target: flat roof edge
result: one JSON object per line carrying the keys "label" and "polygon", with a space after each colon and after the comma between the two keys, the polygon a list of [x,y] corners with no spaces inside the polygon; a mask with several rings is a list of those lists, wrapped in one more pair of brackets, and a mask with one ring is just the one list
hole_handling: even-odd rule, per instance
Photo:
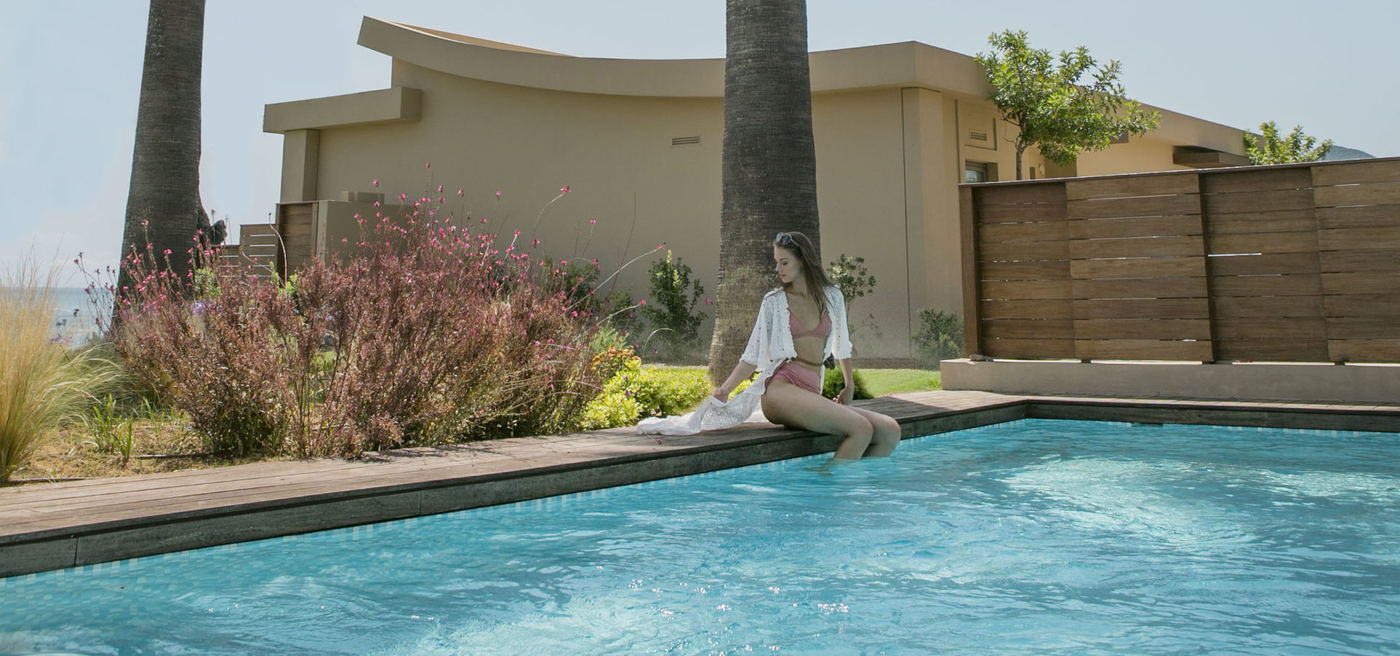
{"label": "flat roof edge", "polygon": [[421,117],[422,95],[421,90],[407,87],[394,87],[386,89],[265,105],[263,131],[271,133],[284,133],[298,130],[332,128],[395,122],[416,121]]}

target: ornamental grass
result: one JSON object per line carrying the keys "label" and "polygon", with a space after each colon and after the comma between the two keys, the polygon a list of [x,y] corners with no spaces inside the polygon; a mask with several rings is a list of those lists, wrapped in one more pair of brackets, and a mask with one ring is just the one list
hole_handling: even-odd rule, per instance
{"label": "ornamental grass", "polygon": [[78,420],[91,405],[97,393],[115,377],[115,371],[109,362],[96,356],[91,348],[71,350],[66,341],[54,337],[51,331],[55,308],[52,292],[56,284],[57,269],[42,275],[36,265],[26,260],[4,271],[0,280],[0,483],[4,483],[31,456],[44,440],[65,423]]}

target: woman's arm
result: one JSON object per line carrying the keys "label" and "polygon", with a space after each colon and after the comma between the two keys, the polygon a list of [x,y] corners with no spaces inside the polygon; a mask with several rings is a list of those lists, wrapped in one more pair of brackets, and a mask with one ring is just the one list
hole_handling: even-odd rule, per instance
{"label": "woman's arm", "polygon": [[851,360],[847,358],[838,361],[842,370],[844,382],[844,387],[835,399],[838,404],[847,405],[851,402],[854,393],[853,372]]}
{"label": "woman's arm", "polygon": [[725,382],[719,387],[714,390],[713,394],[719,401],[727,401],[730,395],[739,384],[750,377],[757,369],[756,365],[745,362],[741,360],[733,370]]}
{"label": "woman's arm", "polygon": [[844,387],[835,400],[842,405],[849,404],[854,395],[853,371],[851,361],[852,349],[849,339],[849,328],[847,322],[846,310],[844,298],[838,288],[833,286],[827,288],[828,303],[832,318],[832,336],[831,353],[840,364],[844,381]]}
{"label": "woman's arm", "polygon": [[713,395],[722,402],[727,401],[730,395],[737,386],[752,375],[757,369],[758,363],[766,358],[771,347],[766,343],[770,336],[769,323],[776,297],[766,294],[755,319],[755,324],[740,360],[724,383],[713,391]]}

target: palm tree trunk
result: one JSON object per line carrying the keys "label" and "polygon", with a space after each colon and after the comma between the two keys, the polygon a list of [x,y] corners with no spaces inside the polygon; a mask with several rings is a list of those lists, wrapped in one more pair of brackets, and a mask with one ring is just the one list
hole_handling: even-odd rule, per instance
{"label": "palm tree trunk", "polygon": [[805,0],[728,0],[726,8],[727,41],[722,162],[722,203],[720,257],[715,328],[710,351],[710,378],[717,384],[727,377],[745,347],[763,293],[777,284],[773,271],[771,241],[779,231],[803,231],[820,247],[812,122]]}
{"label": "palm tree trunk", "polygon": [[125,258],[134,251],[154,257],[157,265],[164,266],[166,250],[171,268],[182,278],[189,269],[196,230],[207,229],[208,220],[199,198],[199,162],[201,150],[201,94],[204,0],[151,0],[129,191],[122,245],[121,285],[131,284],[131,273]]}

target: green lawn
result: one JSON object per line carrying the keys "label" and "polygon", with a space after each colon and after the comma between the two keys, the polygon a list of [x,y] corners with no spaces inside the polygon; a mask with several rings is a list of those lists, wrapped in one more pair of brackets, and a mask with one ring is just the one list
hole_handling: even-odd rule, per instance
{"label": "green lawn", "polygon": [[858,369],[864,379],[871,395],[877,397],[900,392],[923,391],[941,389],[941,372],[935,370],[913,369]]}
{"label": "green lawn", "polygon": [[[915,369],[857,369],[863,378],[871,395],[875,397],[902,392],[934,390],[941,389],[941,372],[933,370]],[[698,372],[706,372],[706,367],[669,367],[680,370],[692,370]]]}

